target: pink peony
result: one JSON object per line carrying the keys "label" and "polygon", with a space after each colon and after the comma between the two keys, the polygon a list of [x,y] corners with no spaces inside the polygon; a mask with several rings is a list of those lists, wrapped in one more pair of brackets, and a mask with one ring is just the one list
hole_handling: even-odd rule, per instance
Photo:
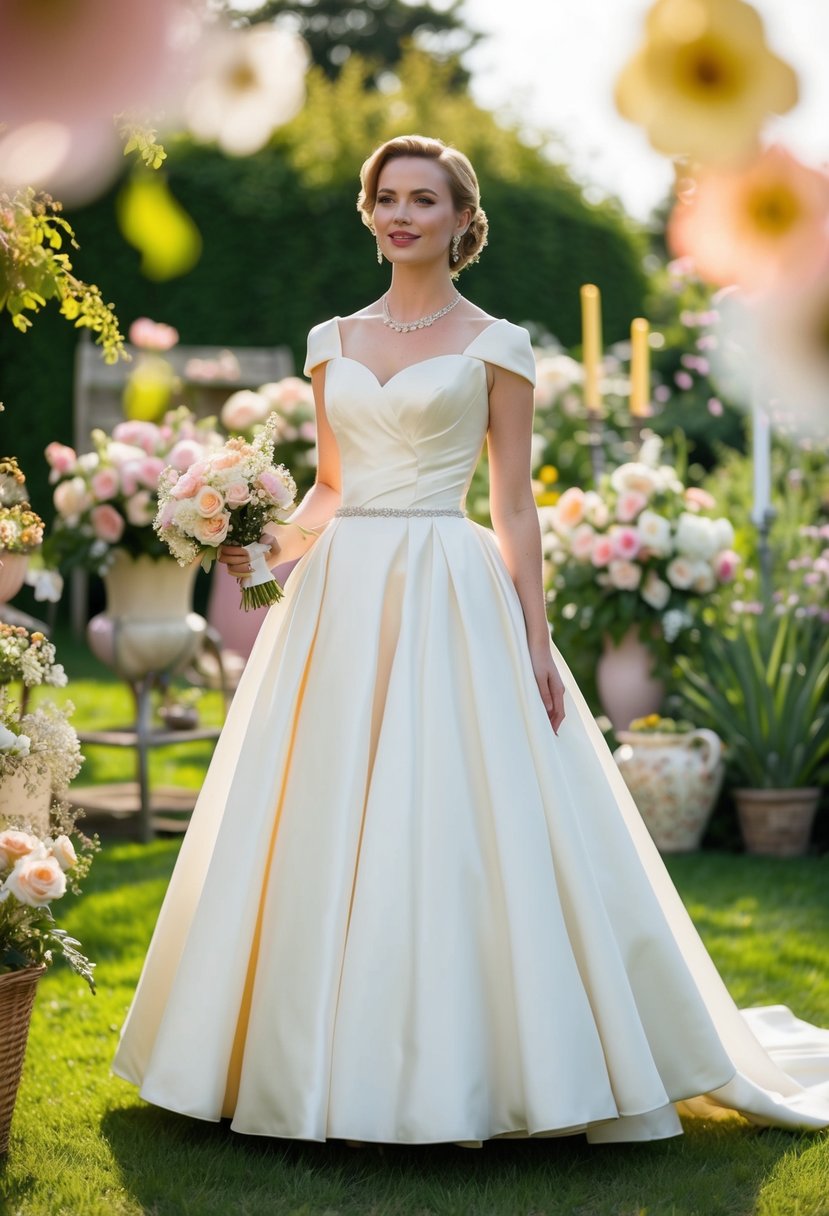
{"label": "pink peony", "polygon": [[208,485],[201,488],[196,495],[194,501],[196,509],[202,518],[213,518],[223,511],[225,504],[223,496],[219,491]]}
{"label": "pink peony", "polygon": [[153,456],[149,456],[142,461],[138,469],[138,480],[145,487],[152,490],[156,490],[158,486],[159,478],[165,466],[164,461],[157,457]]}
{"label": "pink peony", "polygon": [[713,563],[714,567],[714,571],[718,580],[723,583],[731,582],[733,579],[740,561],[738,554],[732,550],[728,549],[720,552],[715,558]]}
{"label": "pink peony", "polygon": [[93,508],[90,514],[90,521],[96,538],[109,544],[114,544],[118,542],[123,534],[125,525],[124,518],[117,509],[108,503],[104,503]]}
{"label": "pink peony", "polygon": [[129,328],[129,340],[136,346],[144,350],[156,352],[164,352],[173,348],[179,342],[179,333],[173,326],[153,321],[149,318],[142,317],[135,320]]}
{"label": "pink peony", "polygon": [[120,481],[117,471],[110,467],[102,467],[91,478],[91,489],[96,499],[100,502],[104,502],[117,496],[120,486]]}
{"label": "pink peony", "polygon": [[622,493],[619,497],[616,508],[616,518],[625,523],[633,522],[647,504],[648,500],[644,494],[637,490],[629,490]]}
{"label": "pink peony", "polygon": [[607,566],[613,557],[614,553],[614,544],[612,539],[608,536],[598,536],[594,544],[591,557],[592,564],[598,568]]}
{"label": "pink peony", "polygon": [[112,433],[113,439],[128,445],[140,448],[149,455],[153,454],[162,439],[160,428],[150,422],[135,420],[127,420],[116,425]]}
{"label": "pink peony", "polygon": [[623,526],[613,530],[612,535],[614,554],[617,558],[630,560],[636,557],[642,545],[639,534],[635,527]]}
{"label": "pink peony", "polygon": [[52,442],[45,448],[45,456],[53,472],[61,476],[65,475],[74,470],[77,462],[77,454],[73,448],[58,442]]}
{"label": "pink peony", "polygon": [[226,538],[230,522],[230,513],[221,513],[207,518],[202,518],[197,521],[193,530],[196,540],[207,546],[220,546]]}
{"label": "pink peony", "polygon": [[178,441],[168,455],[168,462],[182,473],[203,456],[204,450],[201,444],[194,439],[186,438]]}
{"label": "pink peony", "polygon": [[247,503],[250,499],[250,490],[247,484],[242,481],[232,483],[225,489],[225,496],[228,507],[233,508],[241,506]]}

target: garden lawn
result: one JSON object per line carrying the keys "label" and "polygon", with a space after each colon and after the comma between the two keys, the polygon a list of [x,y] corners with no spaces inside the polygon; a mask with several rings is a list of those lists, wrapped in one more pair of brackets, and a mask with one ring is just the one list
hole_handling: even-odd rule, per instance
{"label": "garden lawn", "polygon": [[[237,1135],[224,1123],[206,1123],[153,1107],[139,1099],[134,1088],[108,1069],[179,844],[165,839],[146,846],[113,842],[97,857],[82,897],[64,900],[61,919],[98,962],[98,996],[59,963],[41,980],[7,1163],[0,1167],[0,1189],[8,1216],[174,1216],[531,1216],[825,1216],[829,1211],[829,1138],[825,1133],[801,1134],[753,1127],[736,1116],[718,1124],[689,1120],[682,1138],[639,1145],[590,1147],[581,1136],[525,1142],[490,1142],[477,1151],[445,1146],[349,1148],[339,1143],[319,1144]],[[670,861],[671,872],[731,990],[741,1004],[783,1002],[808,1019],[829,1025],[829,859],[781,861],[705,853]]]}

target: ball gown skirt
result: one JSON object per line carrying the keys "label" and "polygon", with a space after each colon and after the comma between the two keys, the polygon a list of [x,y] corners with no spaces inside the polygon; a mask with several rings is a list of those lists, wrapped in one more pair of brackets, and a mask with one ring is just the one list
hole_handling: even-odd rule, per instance
{"label": "ball gown skirt", "polygon": [[233,701],[167,890],[112,1067],[151,1103],[246,1133],[317,1141],[340,1138],[391,1143],[479,1142],[496,1137],[586,1134],[591,1142],[656,1139],[681,1133],[680,1113],[741,1113],[755,1123],[802,1129],[829,1126],[829,1033],[798,1020],[784,1007],[738,1011],[686,913],[563,656],[551,647],[565,684],[567,717],[553,734],[533,676],[520,603],[492,532],[463,517],[462,506],[488,426],[487,361],[533,381],[534,365],[527,331],[502,320],[490,323],[464,352],[420,360],[382,385],[368,368],[342,354],[337,317],[311,331],[307,369],[325,362],[325,406],[341,451],[344,506],[379,513],[336,515],[294,570],[283,598],[267,615]]}

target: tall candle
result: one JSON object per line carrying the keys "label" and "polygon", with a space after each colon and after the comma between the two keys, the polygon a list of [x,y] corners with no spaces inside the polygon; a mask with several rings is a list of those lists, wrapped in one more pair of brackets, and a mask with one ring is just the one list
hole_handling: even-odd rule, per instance
{"label": "tall candle", "polygon": [[601,410],[602,402],[600,386],[600,364],[602,352],[601,315],[601,300],[599,288],[592,284],[583,284],[580,291],[582,322],[583,360],[585,379],[585,402],[588,410],[597,413]]}
{"label": "tall candle", "polygon": [[633,320],[631,324],[631,377],[630,408],[632,417],[647,417],[650,413],[650,367],[649,324],[646,319],[640,317]]}
{"label": "tall candle", "polygon": [[753,474],[753,496],[752,519],[756,525],[761,525],[771,506],[771,433],[768,416],[762,404],[762,398],[756,386],[752,400],[752,442]]}

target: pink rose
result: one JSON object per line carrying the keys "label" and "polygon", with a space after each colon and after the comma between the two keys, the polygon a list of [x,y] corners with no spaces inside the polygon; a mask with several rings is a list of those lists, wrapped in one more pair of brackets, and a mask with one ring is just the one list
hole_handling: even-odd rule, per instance
{"label": "pink rose", "polygon": [[241,506],[250,501],[250,490],[247,484],[242,481],[232,483],[225,489],[225,496],[228,507],[233,508]]}
{"label": "pink rose", "polygon": [[178,441],[168,455],[168,462],[180,471],[183,472],[202,457],[204,450],[201,444],[189,437]]}
{"label": "pink rose", "polygon": [[642,568],[634,562],[623,559],[614,559],[609,563],[608,570],[611,585],[620,590],[635,590],[639,585],[642,574]]}
{"label": "pink rose", "polygon": [[212,468],[218,471],[232,468],[241,463],[243,458],[241,452],[232,450],[230,451],[223,451],[213,458],[210,462]]}
{"label": "pink rose", "polygon": [[139,475],[142,461],[138,460],[126,460],[120,466],[119,470],[121,482],[121,489],[123,494],[128,497],[136,493],[139,485]]}
{"label": "pink rose", "polygon": [[614,553],[614,544],[612,539],[608,536],[598,536],[594,543],[591,558],[592,563],[596,568],[607,566],[613,557]]}
{"label": "pink rose", "polygon": [[0,832],[0,869],[4,869],[14,865],[16,861],[38,849],[40,845],[38,838],[28,833],[15,829],[6,829]]}
{"label": "pink rose", "polygon": [[632,522],[647,505],[648,500],[644,494],[637,490],[629,490],[622,493],[619,497],[616,508],[616,518],[620,521],[627,523]]}
{"label": "pink rose", "polygon": [[140,448],[149,455],[153,454],[162,438],[160,430],[156,425],[150,422],[135,420],[127,420],[116,425],[112,433],[113,439],[126,444]]}
{"label": "pink rose", "polygon": [[190,498],[194,497],[201,489],[205,484],[202,476],[194,474],[193,469],[190,469],[179,478],[173,486],[171,490],[171,496],[177,500]]}
{"label": "pink rose", "polygon": [[144,316],[135,320],[129,328],[129,339],[133,344],[141,349],[156,352],[163,352],[171,349],[179,342],[179,333],[175,328],[167,324],[156,322]]}
{"label": "pink rose", "polygon": [[152,522],[155,510],[152,496],[148,490],[139,490],[128,499],[125,505],[126,516],[130,524],[137,527],[147,526]]}
{"label": "pink rose", "polygon": [[300,438],[307,442],[315,442],[317,436],[315,423],[311,421],[302,421],[298,429]]}
{"label": "pink rose", "polygon": [[66,888],[66,877],[57,859],[53,856],[42,856],[32,855],[19,859],[4,883],[4,887],[22,903],[33,907],[43,906],[64,895]]}
{"label": "pink rose", "polygon": [[169,498],[160,509],[159,522],[162,528],[168,527],[174,522],[177,508],[176,502],[174,498]]}
{"label": "pink rose", "polygon": [[67,520],[78,516],[88,509],[92,501],[83,477],[74,477],[69,480],[58,484],[55,488],[53,498],[55,507],[59,514]]}
{"label": "pink rose", "polygon": [[52,442],[45,448],[45,457],[54,473],[58,475],[63,476],[74,470],[77,460],[77,455],[74,449],[58,442]]}
{"label": "pink rose", "polygon": [[632,527],[625,526],[615,529],[612,535],[615,556],[621,559],[629,560],[635,557],[639,553],[641,542],[638,531]]}
{"label": "pink rose", "polygon": [[290,488],[275,469],[265,469],[257,479],[258,485],[273,502],[282,507],[288,507],[293,500],[293,494]]}
{"label": "pink rose", "polygon": [[220,418],[223,425],[230,431],[246,430],[253,425],[264,421],[270,410],[269,402],[259,393],[245,389],[233,393],[227,400],[220,411]]}
{"label": "pink rose", "polygon": [[225,504],[223,496],[219,491],[210,486],[204,486],[197,493],[194,501],[196,509],[203,518],[211,518],[223,511]]}
{"label": "pink rose", "polygon": [[556,526],[566,531],[573,529],[584,519],[584,493],[579,487],[571,487],[564,491],[555,508]]}
{"label": "pink rose", "polygon": [[120,482],[117,471],[110,467],[105,467],[98,470],[91,478],[91,485],[92,491],[98,501],[103,502],[116,496],[119,490]]}
{"label": "pink rose", "polygon": [[577,560],[587,561],[591,559],[596,538],[596,532],[589,524],[583,523],[576,528],[571,539],[571,552]]}
{"label": "pink rose", "polygon": [[230,513],[222,513],[206,518],[200,518],[196,523],[193,530],[195,539],[204,545],[216,547],[222,544],[226,538],[230,522]]}
{"label": "pink rose", "polygon": [[141,462],[138,471],[138,479],[141,484],[151,490],[156,490],[158,486],[159,478],[165,466],[164,460],[154,456],[149,456]]}
{"label": "pink rose", "polygon": [[685,504],[693,510],[713,510],[716,506],[716,500],[712,495],[700,487],[687,487],[684,493]]}
{"label": "pink rose", "polygon": [[96,538],[110,544],[114,544],[118,542],[123,534],[125,523],[124,518],[116,508],[110,504],[106,503],[94,507],[90,514],[90,521]]}
{"label": "pink rose", "polygon": [[719,582],[726,583],[732,581],[736,573],[740,560],[739,555],[731,549],[722,551],[714,558],[714,571]]}

